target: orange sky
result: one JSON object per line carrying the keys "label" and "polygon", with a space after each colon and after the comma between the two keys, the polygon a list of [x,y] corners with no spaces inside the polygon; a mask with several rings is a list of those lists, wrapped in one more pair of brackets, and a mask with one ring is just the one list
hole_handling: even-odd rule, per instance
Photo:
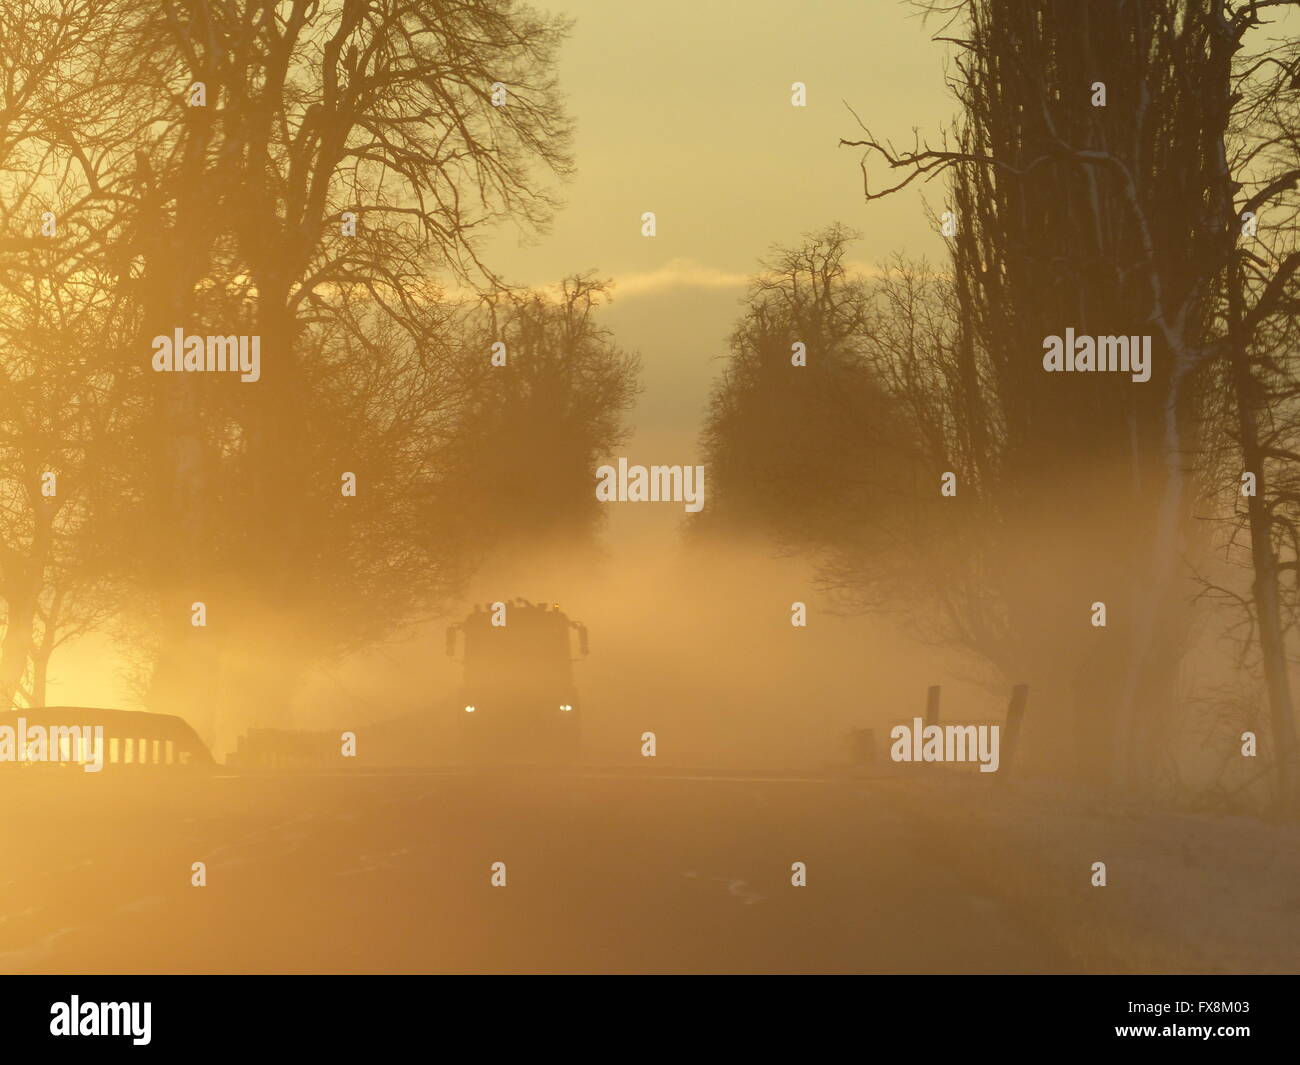
{"label": "orange sky", "polygon": [[[537,6],[571,15],[577,22],[561,57],[560,77],[577,123],[577,177],[566,189],[567,204],[547,238],[524,250],[508,234],[493,247],[493,260],[518,283],[542,284],[570,271],[594,268],[620,282],[628,296],[670,283],[706,287],[737,283],[772,241],[791,241],[804,231],[840,219],[863,230],[862,258],[871,263],[899,247],[936,254],[916,193],[869,207],[863,203],[857,150],[836,146],[857,131],[848,104],[877,132],[908,143],[913,127],[937,132],[954,112],[942,78],[947,45],[929,41],[942,25],[935,19],[924,25],[914,9],[900,0],[660,0],[651,6],[624,0],[552,0]],[[640,237],[640,214],[656,211],[659,231],[655,239]],[[796,80],[807,84],[807,107],[791,107],[789,86]],[[929,189],[934,203],[943,191],[937,184]]]}

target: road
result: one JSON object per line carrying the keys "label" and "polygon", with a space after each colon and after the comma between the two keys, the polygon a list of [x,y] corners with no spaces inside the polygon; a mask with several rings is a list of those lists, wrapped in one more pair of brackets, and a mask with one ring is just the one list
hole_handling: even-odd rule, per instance
{"label": "road", "polygon": [[[199,781],[107,786],[100,780],[0,784],[0,971],[32,973],[456,972],[735,973],[985,973],[1073,971],[1067,956],[1019,922],[1012,908],[963,881],[939,838],[912,821],[880,782],[701,772],[649,776],[628,770],[487,770],[226,775]],[[792,862],[806,863],[807,887],[791,886]],[[206,863],[206,887],[191,886],[194,861]],[[506,886],[492,886],[492,866],[504,862]]]}

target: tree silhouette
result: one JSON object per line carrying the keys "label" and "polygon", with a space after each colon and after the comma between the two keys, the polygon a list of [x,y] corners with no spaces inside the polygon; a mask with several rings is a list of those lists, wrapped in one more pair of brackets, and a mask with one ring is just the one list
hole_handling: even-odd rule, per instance
{"label": "tree silhouette", "polygon": [[836,224],[806,237],[797,247],[775,247],[749,285],[743,316],[731,337],[729,358],[712,396],[702,439],[714,490],[710,505],[692,522],[695,534],[728,536],[744,530],[764,532],[789,547],[823,556],[845,550],[849,541],[867,553],[887,548],[889,519],[902,496],[910,490],[910,435],[882,387],[868,354],[875,326],[871,289],[865,279],[850,272],[844,259],[856,234]]}
{"label": "tree silhouette", "polygon": [[[467,354],[482,328],[446,286],[505,287],[480,252],[483,236],[506,221],[525,233],[542,229],[558,201],[547,177],[570,172],[569,131],[553,70],[567,23],[504,0],[255,3],[91,0],[49,12],[40,5],[6,5],[0,56],[16,74],[3,85],[0,146],[8,170],[25,172],[24,200],[7,195],[14,217],[48,201],[58,213],[60,277],[102,275],[119,317],[93,341],[82,332],[75,354],[84,360],[96,344],[113,402],[131,413],[102,456],[127,478],[134,507],[111,567],[130,576],[134,594],[121,599],[132,648],[146,669],[150,707],[186,713],[208,734],[228,704],[275,724],[307,665],[367,644],[439,609],[478,554],[484,529],[472,507],[447,493],[465,487],[466,444],[499,381],[480,373]],[[532,454],[572,449],[575,419],[588,418],[586,447],[612,442],[629,390],[631,362],[603,347],[589,317],[593,288],[578,285],[569,308],[586,332],[567,381],[568,419],[530,424]],[[228,375],[151,372],[152,337],[186,334],[260,337],[261,380],[246,385]],[[38,239],[30,226],[10,230],[1,264],[15,278],[30,271]],[[564,365],[548,334],[533,341],[538,363]],[[211,620],[206,631],[190,626],[190,603],[203,600]],[[355,498],[339,491],[344,472],[358,476]],[[53,644],[14,634],[40,655]],[[592,507],[588,469],[581,502]]]}
{"label": "tree silhouette", "polygon": [[[1057,732],[1087,774],[1137,789],[1152,785],[1173,711],[1176,674],[1187,627],[1184,557],[1196,547],[1189,516],[1210,489],[1192,458],[1204,450],[1210,367],[1223,350],[1213,324],[1218,278],[1234,253],[1237,224],[1223,146],[1232,121],[1233,58],[1257,12],[1244,9],[1226,21],[1218,3],[1108,1],[1099,5],[970,2],[944,7],[963,26],[955,79],[964,114],[950,146],[899,149],[869,134],[848,143],[865,148],[864,180],[880,162],[902,175],[890,185],[866,188],[871,200],[947,170],[959,229],[950,241],[959,329],[944,389],[961,395],[953,464],[981,507],[996,515],[971,566],[986,576],[998,609],[980,613],[1004,626],[1014,668],[1049,692],[1053,675],[1073,675],[1074,733]],[[1121,374],[1046,374],[1040,362],[1044,338],[1070,329],[1088,335],[1153,336],[1152,380],[1137,385]],[[1088,634],[1085,611],[1095,599],[1107,602],[1110,619],[1105,633]],[[1060,708],[1071,698],[1059,690],[1045,701]],[[1105,85],[1105,106],[1097,105],[1096,84]]]}

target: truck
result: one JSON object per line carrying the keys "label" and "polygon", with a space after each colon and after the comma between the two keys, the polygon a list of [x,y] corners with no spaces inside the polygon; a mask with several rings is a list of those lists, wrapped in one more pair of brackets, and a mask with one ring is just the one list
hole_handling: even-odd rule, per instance
{"label": "truck", "polygon": [[572,665],[589,652],[587,628],[564,614],[557,604],[535,603],[518,597],[512,601],[479,606],[463,621],[447,628],[446,653],[454,659],[463,647],[463,682],[451,712],[456,716],[463,752],[472,758],[509,756],[574,758],[579,750],[582,712]]}

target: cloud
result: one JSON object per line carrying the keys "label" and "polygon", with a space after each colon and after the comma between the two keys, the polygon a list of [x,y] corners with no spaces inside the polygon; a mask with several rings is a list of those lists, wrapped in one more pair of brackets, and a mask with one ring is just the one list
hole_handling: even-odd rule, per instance
{"label": "cloud", "polygon": [[[677,258],[653,269],[610,277],[598,271],[588,271],[590,277],[609,280],[611,295],[617,299],[652,294],[675,288],[742,290],[751,282],[762,275],[761,271],[738,272],[707,265],[690,258]],[[882,278],[898,272],[894,266],[881,266],[855,261],[846,261],[843,266],[849,278]],[[561,294],[560,284],[527,284],[514,290],[519,293],[531,293],[557,299]],[[448,296],[472,300],[479,293],[474,289],[453,286],[444,290]],[[949,275],[922,271],[922,276],[944,278]]]}
{"label": "cloud", "polygon": [[619,297],[649,293],[673,287],[715,288],[742,288],[749,282],[751,274],[731,272],[698,263],[694,260],[681,258],[672,260],[660,267],[649,271],[625,275],[614,278],[614,294]]}
{"label": "cloud", "polygon": [[[613,291],[614,296],[632,296],[651,293],[674,287],[685,287],[706,289],[743,288],[758,275],[754,273],[743,273],[725,270],[702,264],[689,258],[678,258],[652,270],[614,278]],[[846,273],[851,277],[879,277],[887,275],[890,271],[874,265],[856,262],[845,262]]]}

